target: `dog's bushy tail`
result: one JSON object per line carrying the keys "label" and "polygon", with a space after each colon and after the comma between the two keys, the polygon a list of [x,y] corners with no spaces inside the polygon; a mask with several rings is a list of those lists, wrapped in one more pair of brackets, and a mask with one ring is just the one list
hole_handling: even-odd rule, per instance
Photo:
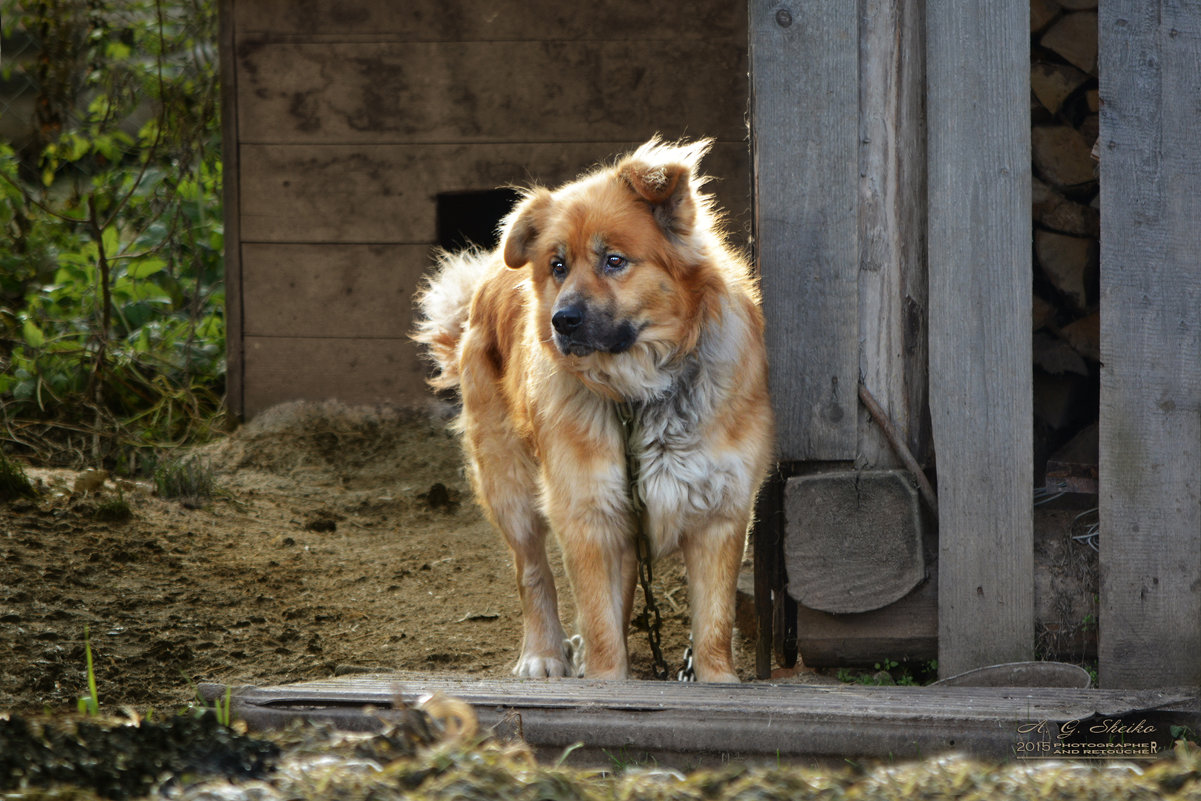
{"label": "dog's bushy tail", "polygon": [[453,253],[439,252],[437,266],[416,293],[415,300],[418,313],[413,335],[414,340],[426,346],[428,356],[437,368],[437,374],[428,380],[432,387],[439,389],[455,389],[460,384],[458,350],[475,290],[490,268],[489,254],[478,249]]}

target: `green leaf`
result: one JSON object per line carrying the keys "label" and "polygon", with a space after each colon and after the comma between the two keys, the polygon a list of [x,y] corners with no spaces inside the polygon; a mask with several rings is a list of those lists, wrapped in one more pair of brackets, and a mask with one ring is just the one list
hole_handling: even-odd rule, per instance
{"label": "green leaf", "polygon": [[126,45],[119,41],[114,40],[106,43],[105,50],[105,54],[107,58],[113,61],[124,61],[130,58],[131,53],[131,49]]}
{"label": "green leaf", "polygon": [[72,134],[64,137],[64,143],[67,147],[62,154],[66,161],[73,162],[77,161],[84,157],[91,150],[90,142],[83,137],[77,134]]}
{"label": "green leaf", "polygon": [[137,279],[142,279],[155,274],[165,269],[167,263],[164,259],[156,257],[147,257],[131,263],[127,268],[126,273],[130,278]]}
{"label": "green leaf", "polygon": [[31,319],[25,319],[22,330],[24,341],[30,346],[36,348],[40,348],[44,346],[46,337],[44,333]]}
{"label": "green leaf", "polygon": [[110,226],[104,229],[102,236],[102,241],[105,253],[111,257],[119,253],[120,241],[118,232],[114,226]]}

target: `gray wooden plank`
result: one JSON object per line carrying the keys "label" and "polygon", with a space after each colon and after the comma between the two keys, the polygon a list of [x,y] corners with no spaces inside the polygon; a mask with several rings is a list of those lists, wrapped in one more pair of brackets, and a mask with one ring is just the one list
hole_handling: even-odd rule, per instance
{"label": "gray wooden plank", "polygon": [[666,40],[645,48],[607,41],[510,43],[494,42],[242,43],[237,50],[239,133],[243,142],[262,143],[565,142],[645,139],[658,131],[668,138],[712,136],[729,140],[742,140],[747,89],[745,42]]}
{"label": "gray wooden plank", "polygon": [[245,362],[244,403],[247,418],[282,402],[297,400],[335,400],[350,404],[394,403],[399,404],[425,404],[430,395],[424,383],[425,370],[414,343],[404,338],[306,338],[245,336]]}
{"label": "gray wooden plank", "polygon": [[372,0],[323,0],[301,3],[290,0],[245,0],[236,4],[239,28],[251,36],[338,39],[391,39],[403,41],[464,41],[485,40],[510,42],[514,49],[529,41],[548,40],[568,42],[603,38],[616,41],[703,39],[727,38],[745,43],[745,11],[739,4],[718,0],[701,0],[689,4],[686,10],[671,0],[652,0],[635,3],[602,3],[566,4],[556,0],[526,0],[482,5],[471,0],[407,0],[403,3]]}
{"label": "gray wooden plank", "polygon": [[858,614],[834,614],[813,610],[798,604],[797,615],[798,648],[803,662],[808,668],[853,666],[870,667],[885,658],[899,661],[924,661],[938,658],[938,610],[937,573],[899,601],[880,609]]}
{"label": "gray wooden plank", "polygon": [[1152,4],[1115,0],[1100,7],[1101,137],[1101,351],[1100,475],[1101,545],[1100,680],[1106,687],[1143,687],[1174,683],[1201,684],[1201,224],[1201,156],[1196,137],[1201,118],[1201,6],[1197,2]]}
{"label": "gray wooden plank", "polygon": [[226,406],[235,418],[244,416],[244,404],[242,332],[243,315],[241,285],[240,236],[240,182],[237,109],[236,100],[237,73],[234,55],[236,32],[234,0],[220,0],[218,6],[219,28],[219,64],[221,87],[221,119],[223,174],[224,254],[226,352]]}
{"label": "gray wooden plank", "polygon": [[433,266],[430,245],[260,244],[248,243],[242,247],[243,303],[246,315],[245,336],[288,337],[406,337],[412,329],[412,296],[422,276]]}
{"label": "gray wooden plank", "polygon": [[[720,754],[744,758],[812,757],[841,759],[854,756],[911,758],[952,750],[996,758],[1013,757],[1021,724],[1089,719],[1094,713],[1117,719],[1136,714],[1172,715],[1185,724],[1197,720],[1198,697],[1195,690],[1120,692],[1063,689],[938,687],[910,688],[754,684],[712,685],[640,681],[617,682],[488,680],[442,676],[359,676],[278,687],[236,689],[233,711],[256,726],[281,725],[287,718],[337,716],[349,729],[372,725],[399,697],[409,703],[437,691],[470,702],[485,727],[517,715],[525,740],[535,747],[561,749],[581,742],[592,748],[633,748],[682,754]],[[225,688],[211,684],[201,688],[206,697],[220,698]],[[366,704],[376,709],[369,713],[351,711]]]}
{"label": "gray wooden plank", "polygon": [[762,288],[779,458],[785,461],[855,459],[857,431],[858,333],[857,309],[858,20],[856,4],[808,2],[784,7],[766,0],[750,2],[753,179],[755,187],[754,230]]}
{"label": "gray wooden plank", "polygon": [[[428,243],[437,239],[434,197],[437,193],[488,189],[511,184],[528,185],[537,181],[551,186],[572,179],[581,172],[641,143],[626,139],[618,142],[500,144],[496,145],[367,145],[317,146],[241,144],[241,236],[247,242],[299,242]],[[744,141],[718,143],[701,168],[718,179],[708,186],[732,217],[732,229],[740,231],[748,201],[748,156]]]}
{"label": "gray wooden plank", "polygon": [[[927,464],[931,453],[927,393],[926,163],[920,156],[926,150],[924,92],[925,31],[922,4],[903,0],[865,0],[860,20],[859,212],[859,375],[920,465]],[[865,408],[859,407],[857,468],[900,467],[904,464]]]}
{"label": "gray wooden plank", "polygon": [[939,610],[940,674],[948,675],[991,664],[1029,660],[1034,644],[1032,513],[1032,447],[1030,302],[1031,224],[1030,216],[1029,29],[1025,4],[931,0],[927,7],[927,90],[928,118],[930,406],[938,466],[940,561]]}

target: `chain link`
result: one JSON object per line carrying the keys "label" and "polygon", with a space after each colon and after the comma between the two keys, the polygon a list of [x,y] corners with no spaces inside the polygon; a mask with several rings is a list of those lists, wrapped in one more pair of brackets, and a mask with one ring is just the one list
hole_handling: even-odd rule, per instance
{"label": "chain link", "polygon": [[654,597],[652,588],[653,576],[651,548],[645,525],[645,502],[639,487],[639,465],[634,445],[636,426],[634,411],[629,403],[618,403],[617,408],[618,416],[623,428],[629,495],[635,531],[635,539],[638,563],[638,578],[643,591],[645,606],[644,611],[647,635],[652,654],[653,674],[657,680],[666,680],[669,676],[669,669],[661,649],[661,630],[662,616]]}

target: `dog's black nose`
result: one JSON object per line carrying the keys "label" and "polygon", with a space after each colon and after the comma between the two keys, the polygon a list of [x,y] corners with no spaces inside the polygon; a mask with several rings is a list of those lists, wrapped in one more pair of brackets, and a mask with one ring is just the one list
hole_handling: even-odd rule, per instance
{"label": "dog's black nose", "polygon": [[556,331],[563,335],[567,335],[574,331],[583,323],[584,317],[583,307],[579,305],[574,304],[556,311],[552,316],[552,324]]}

